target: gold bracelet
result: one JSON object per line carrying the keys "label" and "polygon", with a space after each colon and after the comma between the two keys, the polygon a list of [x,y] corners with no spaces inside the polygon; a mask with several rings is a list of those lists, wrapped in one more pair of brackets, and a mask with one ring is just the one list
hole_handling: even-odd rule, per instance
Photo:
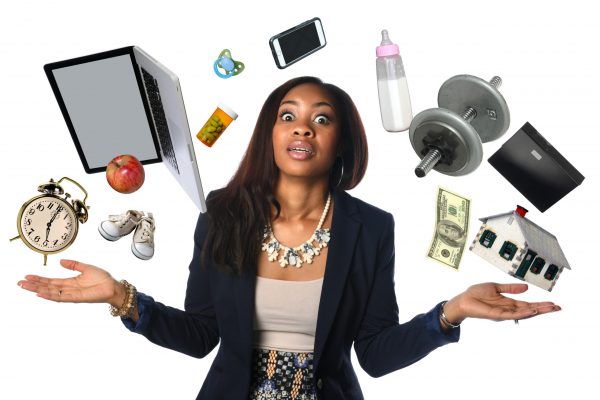
{"label": "gold bracelet", "polygon": [[127,291],[125,299],[122,306],[119,309],[111,305],[109,309],[112,316],[119,317],[129,317],[134,308],[137,298],[137,292],[136,288],[125,280],[121,280],[120,283],[124,285]]}

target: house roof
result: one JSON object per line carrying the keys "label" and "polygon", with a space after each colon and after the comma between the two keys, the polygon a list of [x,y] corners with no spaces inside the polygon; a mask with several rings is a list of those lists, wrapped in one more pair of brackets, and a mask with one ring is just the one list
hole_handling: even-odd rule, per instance
{"label": "house roof", "polygon": [[521,216],[515,211],[508,212],[479,219],[486,224],[488,220],[492,220],[503,217],[507,217],[512,215],[517,222],[524,237],[528,247],[535,251],[549,263],[555,264],[559,266],[563,266],[571,270],[571,268],[560,246],[556,237],[528,219]]}

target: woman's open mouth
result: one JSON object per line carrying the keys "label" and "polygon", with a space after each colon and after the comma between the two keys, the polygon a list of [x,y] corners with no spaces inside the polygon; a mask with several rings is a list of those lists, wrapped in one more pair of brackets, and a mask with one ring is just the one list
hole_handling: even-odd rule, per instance
{"label": "woman's open mouth", "polygon": [[315,155],[313,148],[309,143],[302,141],[294,141],[288,145],[287,151],[290,156],[291,157],[297,160],[306,160],[311,158]]}

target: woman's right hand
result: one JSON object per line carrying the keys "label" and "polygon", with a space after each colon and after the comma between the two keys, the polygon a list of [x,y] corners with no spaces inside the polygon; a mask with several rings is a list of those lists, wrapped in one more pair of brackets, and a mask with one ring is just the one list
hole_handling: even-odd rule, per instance
{"label": "woman's right hand", "polygon": [[27,275],[24,280],[19,281],[18,284],[23,289],[34,292],[40,297],[49,300],[59,302],[90,303],[100,303],[105,302],[117,307],[121,306],[126,296],[125,288],[106,271],[97,267],[71,260],[61,260],[60,263],[64,268],[80,272],[80,274],[74,277],[65,279],[51,278],[47,278],[35,275]]}

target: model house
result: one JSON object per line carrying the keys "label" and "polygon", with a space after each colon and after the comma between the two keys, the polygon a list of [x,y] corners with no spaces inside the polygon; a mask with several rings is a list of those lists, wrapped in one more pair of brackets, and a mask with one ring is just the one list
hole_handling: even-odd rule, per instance
{"label": "model house", "polygon": [[529,220],[525,216],[527,210],[518,205],[517,210],[480,219],[483,224],[470,247],[472,251],[508,274],[547,290],[551,291],[556,283],[564,268],[571,269],[555,236],[545,230]]}

